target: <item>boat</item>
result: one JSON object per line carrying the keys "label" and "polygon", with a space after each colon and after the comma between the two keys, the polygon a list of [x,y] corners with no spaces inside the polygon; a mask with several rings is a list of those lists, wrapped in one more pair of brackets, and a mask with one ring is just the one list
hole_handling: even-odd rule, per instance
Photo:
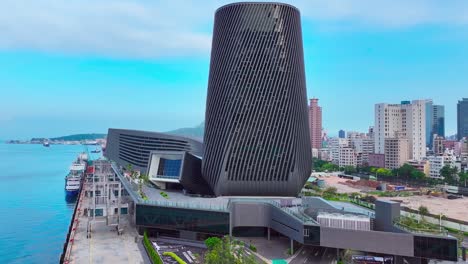
{"label": "boat", "polygon": [[80,190],[85,170],[86,170],[87,164],[87,155],[86,155],[82,153],[78,157],[72,164],[70,167],[70,170],[68,174],[65,178],[65,189],[67,196],[73,196],[78,194]]}
{"label": "boat", "polygon": [[43,141],[43,146],[45,147],[49,147],[50,145],[49,141],[48,140],[44,140],[46,141]]}

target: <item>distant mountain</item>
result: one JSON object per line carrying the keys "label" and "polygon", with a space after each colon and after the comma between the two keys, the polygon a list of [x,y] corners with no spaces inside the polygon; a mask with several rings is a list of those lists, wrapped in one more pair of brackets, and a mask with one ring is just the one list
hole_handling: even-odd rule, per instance
{"label": "distant mountain", "polygon": [[61,141],[59,140],[68,141],[74,141],[89,140],[93,140],[105,138],[107,135],[108,134],[92,133],[90,134],[78,134],[65,136],[52,138],[49,139],[54,141],[56,140]]}
{"label": "distant mountain", "polygon": [[189,128],[181,128],[174,130],[165,132],[165,133],[177,135],[181,136],[185,136],[194,138],[202,140],[203,138],[205,125],[203,121],[201,124],[195,127]]}

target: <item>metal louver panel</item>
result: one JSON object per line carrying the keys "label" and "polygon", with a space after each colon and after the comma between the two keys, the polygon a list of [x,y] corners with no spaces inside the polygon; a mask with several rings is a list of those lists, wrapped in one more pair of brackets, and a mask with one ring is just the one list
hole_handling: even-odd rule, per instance
{"label": "metal louver panel", "polygon": [[268,3],[236,3],[221,7],[216,11],[213,35],[204,134],[205,154],[202,166],[203,176],[217,195],[296,196],[309,176],[311,169],[311,156],[309,134],[305,76],[300,18],[300,12],[294,7],[286,4]]}

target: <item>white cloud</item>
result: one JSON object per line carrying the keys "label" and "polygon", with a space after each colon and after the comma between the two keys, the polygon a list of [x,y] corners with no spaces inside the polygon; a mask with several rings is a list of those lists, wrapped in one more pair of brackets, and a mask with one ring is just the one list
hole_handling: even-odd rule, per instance
{"label": "white cloud", "polygon": [[[137,1],[123,0],[60,0],[2,0],[0,4],[0,49],[13,50],[19,49],[72,54],[97,54],[102,56],[144,58],[152,58],[164,56],[192,56],[208,54],[211,42],[211,30],[214,12],[216,8],[231,1],[221,0],[212,1],[142,0]],[[443,25],[464,26],[468,25],[468,1],[463,0],[297,0],[287,2],[299,7],[304,19],[323,24],[341,22],[349,23],[354,26],[388,29],[395,29],[424,25]]]}
{"label": "white cloud", "polygon": [[[149,2],[115,1],[74,1],[38,0],[32,1],[8,0],[0,2],[0,48],[7,49],[30,49],[48,52],[81,53],[88,53],[112,56],[147,57],[156,57],[175,54],[182,56],[209,52],[211,40],[210,32],[199,28],[202,22],[196,13],[192,14],[187,10],[178,10],[167,1],[163,1],[156,4]],[[197,7],[188,7],[192,10],[197,10]]]}
{"label": "white cloud", "polygon": [[466,15],[468,11],[468,1],[462,0],[356,0],[299,0],[298,5],[301,9],[304,16],[313,20],[330,21],[345,21],[355,23],[364,26],[368,26],[386,28],[401,28],[422,25],[468,25],[468,18]]}

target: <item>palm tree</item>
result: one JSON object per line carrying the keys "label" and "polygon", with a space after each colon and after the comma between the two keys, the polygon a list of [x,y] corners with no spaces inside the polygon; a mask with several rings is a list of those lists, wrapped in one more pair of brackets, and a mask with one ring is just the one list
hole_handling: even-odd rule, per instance
{"label": "palm tree", "polygon": [[146,184],[149,180],[149,179],[148,175],[144,173],[140,173],[139,180],[139,189],[140,193],[143,193],[143,189],[142,188],[144,183]]}

